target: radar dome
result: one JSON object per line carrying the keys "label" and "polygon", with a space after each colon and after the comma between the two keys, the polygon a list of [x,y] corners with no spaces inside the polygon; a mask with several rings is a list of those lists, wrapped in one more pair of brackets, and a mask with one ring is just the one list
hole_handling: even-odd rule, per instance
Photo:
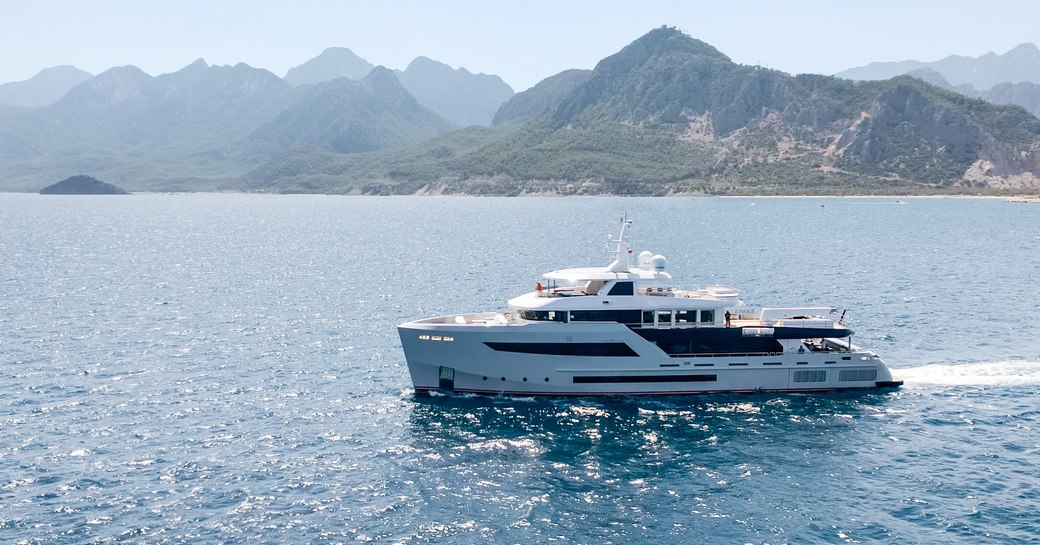
{"label": "radar dome", "polygon": [[665,270],[667,261],[665,257],[659,254],[653,256],[650,260],[651,268],[656,272],[662,272]]}
{"label": "radar dome", "polygon": [[653,254],[649,251],[643,250],[638,256],[637,261],[639,269],[651,270],[651,260]]}

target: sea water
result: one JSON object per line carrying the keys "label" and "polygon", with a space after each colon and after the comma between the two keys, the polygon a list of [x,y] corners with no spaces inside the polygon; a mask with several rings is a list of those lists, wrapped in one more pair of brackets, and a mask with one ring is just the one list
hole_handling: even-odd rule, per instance
{"label": "sea water", "polygon": [[[519,198],[202,195],[54,196],[0,194],[0,543],[1015,543],[1040,542],[1040,295],[1040,206],[989,199],[799,198]],[[900,390],[879,392],[552,399],[454,396],[415,397],[394,327],[400,322],[439,314],[500,309],[507,298],[532,289],[540,274],[551,269],[608,264],[607,241],[624,213],[634,220],[634,248],[664,254],[677,286],[730,285],[752,306],[834,306],[856,333],[853,342],[876,350],[907,384]]]}

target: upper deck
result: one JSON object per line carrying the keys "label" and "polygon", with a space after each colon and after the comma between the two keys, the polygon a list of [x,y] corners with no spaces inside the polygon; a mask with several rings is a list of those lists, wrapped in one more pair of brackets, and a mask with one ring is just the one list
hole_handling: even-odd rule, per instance
{"label": "upper deck", "polygon": [[537,323],[615,323],[634,328],[675,329],[720,327],[750,330],[775,328],[784,330],[786,334],[797,331],[831,330],[818,336],[845,336],[849,330],[828,316],[832,309],[817,307],[809,308],[763,309],[754,312],[744,309],[737,290],[719,285],[693,290],[658,285],[659,281],[671,279],[671,275],[665,271],[666,258],[645,251],[639,254],[636,268],[631,265],[631,252],[625,233],[631,222],[625,220],[617,244],[614,261],[606,267],[569,268],[546,272],[533,290],[507,301],[513,311],[504,313],[471,313],[437,317],[411,323],[429,327],[469,327],[520,326]]}
{"label": "upper deck", "polygon": [[414,321],[404,325],[448,334],[473,328],[520,327],[551,323],[561,325],[574,325],[615,324],[638,330],[678,330],[716,328],[739,332],[737,336],[752,337],[800,338],[837,338],[850,336],[852,332],[845,326],[826,316],[830,308],[768,308],[736,313],[720,313],[713,310],[608,310],[540,311],[521,309],[514,312],[489,312],[448,315]]}

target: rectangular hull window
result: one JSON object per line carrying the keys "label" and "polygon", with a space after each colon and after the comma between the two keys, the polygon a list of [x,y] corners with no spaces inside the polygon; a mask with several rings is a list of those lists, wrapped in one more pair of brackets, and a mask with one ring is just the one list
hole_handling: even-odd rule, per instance
{"label": "rectangular hull window", "polygon": [[801,371],[794,371],[793,378],[793,382],[798,383],[809,383],[826,382],[826,370],[803,370]]}
{"label": "rectangular hull window", "polygon": [[848,370],[841,370],[839,374],[839,381],[875,381],[877,377],[877,369],[850,369]]}

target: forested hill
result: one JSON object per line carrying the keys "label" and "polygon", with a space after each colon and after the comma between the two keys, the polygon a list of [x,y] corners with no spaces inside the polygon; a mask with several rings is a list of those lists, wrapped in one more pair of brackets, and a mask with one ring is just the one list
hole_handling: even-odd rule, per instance
{"label": "forested hill", "polygon": [[591,73],[571,72],[521,93],[502,106],[493,128],[471,128],[444,134],[406,148],[370,153],[343,155],[314,149],[294,150],[245,175],[238,187],[252,190],[378,193],[449,192],[492,194],[558,193],[562,194],[775,193],[781,194],[963,191],[1040,188],[1040,121],[1019,107],[997,106],[949,92],[910,77],[859,82],[818,75],[792,75],[759,67],[736,64],[720,51],[673,28],[657,28],[599,63]]}

